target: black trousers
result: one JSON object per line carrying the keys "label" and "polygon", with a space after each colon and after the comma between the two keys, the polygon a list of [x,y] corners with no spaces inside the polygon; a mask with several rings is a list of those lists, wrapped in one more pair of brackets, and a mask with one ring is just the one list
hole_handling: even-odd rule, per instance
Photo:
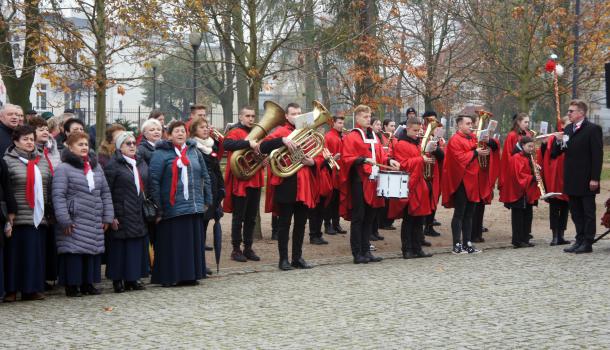
{"label": "black trousers", "polygon": [[412,216],[408,214],[408,208],[405,208],[403,216],[403,220],[401,226],[401,235],[402,251],[403,253],[408,252],[416,253],[421,251],[421,235],[423,235],[423,223],[425,217],[421,216]]}
{"label": "black trousers", "polygon": [[[233,204],[232,225],[231,235],[233,248],[235,249],[239,249],[242,241],[246,247],[251,247],[253,242],[253,235],[256,218],[259,209],[261,189],[259,188],[246,188],[246,197],[241,197],[232,195]],[[242,234],[242,228],[243,230],[243,237]]]}
{"label": "black trousers", "polygon": [[549,205],[549,216],[550,226],[551,230],[558,230],[565,231],[567,227],[568,214],[569,210],[569,202],[553,198],[548,199]]}
{"label": "black trousers", "polygon": [[436,210],[433,210],[431,214],[424,217],[424,222],[425,226],[433,226],[433,225],[435,218]]}
{"label": "black trousers", "polygon": [[369,238],[373,231],[373,225],[376,218],[378,209],[370,206],[365,202],[362,183],[359,178],[352,176],[351,190],[352,198],[352,220],[350,226],[350,243],[353,256],[364,255],[370,250],[370,243]]}
{"label": "black trousers", "polygon": [[468,201],[468,200],[463,182],[458,188],[454,195],[454,210],[451,225],[453,240],[453,245],[460,243],[460,237],[464,245],[471,241],[471,237],[473,220],[474,208],[476,203]]}
{"label": "black trousers", "polygon": [[484,202],[475,203],[475,205],[473,216],[472,233],[471,237],[473,240],[478,238],[482,238],[483,222],[484,214],[485,210],[485,206]]}
{"label": "black trousers", "polygon": [[594,194],[589,196],[569,196],[569,205],[572,219],[576,227],[576,241],[578,242],[591,244],[595,238],[596,230],[596,209],[595,198]]}
{"label": "black trousers", "polygon": [[386,199],[384,207],[379,209],[379,226],[382,227],[388,227],[393,225],[394,221],[394,220],[388,218],[389,201],[390,200]]}
{"label": "black trousers", "polygon": [[326,211],[325,207],[326,197],[320,197],[319,201],[316,207],[309,210],[309,227],[310,233],[309,231],[310,238],[322,237],[322,225],[325,209]]}
{"label": "black trousers", "polygon": [[531,232],[531,229],[533,217],[533,209],[532,205],[527,204],[525,208],[511,208],[512,241],[513,244],[522,243],[529,243],[529,236]]}
{"label": "black trousers", "polygon": [[302,257],[302,249],[304,237],[305,226],[308,215],[308,208],[301,202],[296,202],[292,203],[283,203],[279,204],[280,211],[278,230],[278,248],[280,260],[288,260],[288,249],[289,233],[292,219],[294,215],[294,224],[292,238],[292,260],[295,261]]}
{"label": "black trousers", "polygon": [[339,211],[339,207],[340,195],[339,190],[335,189],[332,194],[332,197],[328,206],[323,209],[323,217],[325,225],[331,225],[334,227],[338,227],[340,220]]}

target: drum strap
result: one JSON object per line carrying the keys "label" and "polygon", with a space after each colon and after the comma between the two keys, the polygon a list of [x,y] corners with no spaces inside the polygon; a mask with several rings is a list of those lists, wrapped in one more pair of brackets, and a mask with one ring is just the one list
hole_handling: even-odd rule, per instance
{"label": "drum strap", "polygon": [[[371,150],[371,156],[373,163],[377,163],[376,157],[375,146],[378,142],[377,136],[373,132],[373,139],[367,139],[365,133],[361,129],[357,128],[355,128],[360,134],[362,137],[364,143],[366,144],[370,144]],[[370,176],[369,174],[369,179],[374,180],[377,176],[379,171],[379,167],[376,165],[372,165],[372,170]]]}

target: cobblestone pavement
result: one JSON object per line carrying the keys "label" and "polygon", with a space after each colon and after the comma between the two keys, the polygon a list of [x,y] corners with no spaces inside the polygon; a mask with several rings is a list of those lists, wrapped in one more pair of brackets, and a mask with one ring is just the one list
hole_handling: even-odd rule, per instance
{"label": "cobblestone pavement", "polygon": [[388,259],[380,263],[364,265],[338,264],[319,266],[309,271],[271,272],[226,275],[209,279],[194,287],[164,288],[151,286],[146,291],[113,294],[108,284],[101,296],[68,299],[57,292],[41,302],[20,302],[0,305],[0,348],[114,348],[290,349],[308,349],[513,348],[610,348],[610,296],[610,241],[602,241],[594,247],[594,253],[579,256],[562,253],[561,248],[544,245],[526,249],[491,249],[474,256],[438,254],[431,258],[414,260]]}

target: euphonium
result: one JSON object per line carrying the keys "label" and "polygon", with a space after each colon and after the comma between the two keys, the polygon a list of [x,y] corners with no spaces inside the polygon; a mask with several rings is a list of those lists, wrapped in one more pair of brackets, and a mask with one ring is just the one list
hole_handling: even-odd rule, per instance
{"label": "euphonium", "polygon": [[[436,141],[436,137],[434,137],[434,130],[438,127],[442,127],[442,125],[434,116],[430,116],[425,118],[427,122],[427,127],[422,139],[421,146],[421,152],[422,156],[431,157],[430,153],[426,151],[427,146],[430,141]],[[434,168],[434,164],[425,163],[424,168],[424,180],[430,180],[433,178]]]}
{"label": "euphonium", "polygon": [[[263,162],[268,156],[259,153],[252,149],[241,149],[233,152],[230,161],[230,167],[233,175],[242,180],[246,180],[252,177],[263,166]],[[249,141],[252,140],[257,142],[264,138],[272,129],[286,122],[285,113],[283,109],[272,101],[266,101],[264,105],[264,115],[259,123],[254,123],[252,128],[245,140]]]}
{"label": "euphonium", "polygon": [[284,178],[294,175],[303,165],[300,161],[306,157],[316,157],[324,148],[324,135],[315,130],[323,124],[332,122],[332,117],[325,107],[319,101],[313,101],[314,111],[313,109],[314,121],[313,125],[303,128],[295,130],[286,138],[293,141],[297,146],[296,152],[292,153],[284,146],[271,152],[269,156],[269,161],[272,171],[276,176]]}
{"label": "euphonium", "polygon": [[[484,129],[484,125],[493,115],[492,113],[484,110],[478,110],[477,113],[479,115],[478,126],[476,135],[479,139],[481,134]],[[488,168],[489,162],[489,155],[485,156],[481,155],[478,155],[478,159],[480,167],[484,169]],[[480,141],[478,143],[478,147],[482,149],[486,149],[488,147],[486,142]]]}

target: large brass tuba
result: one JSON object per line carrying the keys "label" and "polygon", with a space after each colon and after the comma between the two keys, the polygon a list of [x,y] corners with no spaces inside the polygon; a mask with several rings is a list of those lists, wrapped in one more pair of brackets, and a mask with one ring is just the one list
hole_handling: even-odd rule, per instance
{"label": "large brass tuba", "polygon": [[315,130],[321,126],[332,121],[332,116],[324,106],[319,101],[313,101],[313,108],[314,124],[300,129],[294,130],[287,138],[291,140],[297,144],[296,152],[292,153],[284,146],[273,151],[269,155],[270,159],[269,161],[272,171],[276,176],[284,178],[294,175],[303,165],[300,161],[307,156],[314,158],[324,149],[324,135]]}
{"label": "large brass tuba", "polygon": [[[421,146],[421,150],[422,156],[430,157],[432,155],[428,152],[426,152],[427,144],[432,141],[436,141],[434,134],[435,129],[443,126],[434,116],[430,116],[425,118],[427,123],[427,127],[422,139]],[[430,180],[433,178],[434,168],[434,164],[425,163],[424,170],[424,180]]]}
{"label": "large brass tuba", "polygon": [[[476,111],[479,117],[476,137],[480,138],[481,133],[484,129],[483,127],[488,120],[493,117],[493,113],[483,110]],[[479,164],[481,168],[486,169],[489,164],[489,155],[485,156],[479,155],[478,158]],[[478,141],[478,146],[483,149],[487,148],[487,142]],[[488,136],[491,138],[491,135]]]}
{"label": "large brass tuba", "polygon": [[[263,162],[268,156],[261,154],[252,149],[242,149],[233,152],[230,161],[230,167],[233,175],[242,180],[246,180],[254,176],[259,169],[263,166]],[[264,104],[264,114],[259,123],[255,123],[245,140],[249,141],[252,140],[257,142],[264,138],[274,128],[286,122],[285,113],[281,107],[275,103],[267,100]]]}

